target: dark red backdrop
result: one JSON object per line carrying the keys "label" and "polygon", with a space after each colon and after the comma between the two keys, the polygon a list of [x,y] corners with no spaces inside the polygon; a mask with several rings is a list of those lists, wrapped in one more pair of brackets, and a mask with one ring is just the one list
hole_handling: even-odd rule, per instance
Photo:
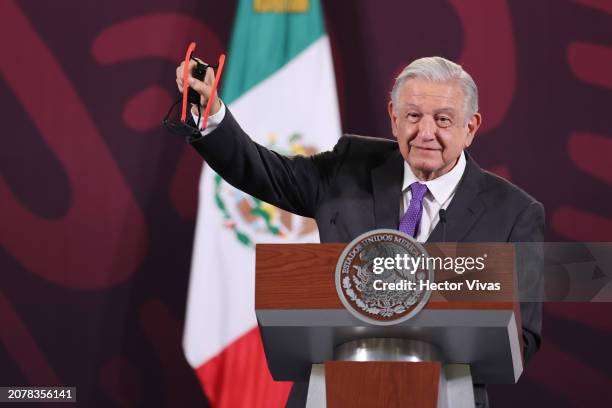
{"label": "dark red backdrop", "polygon": [[[2,143],[0,159],[0,385],[57,384],[76,385],[83,407],[205,406],[205,399],[181,352],[181,338],[201,160],[184,144],[159,128],[160,120],[175,94],[173,71],[188,41],[197,39],[199,55],[213,59],[227,46],[236,3],[189,0],[170,2],[5,1],[0,3],[0,99],[2,103]],[[332,41],[344,131],[389,137],[385,103],[394,75],[413,58],[436,54],[460,61],[479,83],[484,125],[471,151],[481,165],[509,178],[543,202],[547,210],[547,240],[612,240],[612,128],[609,111],[612,101],[612,2],[605,0],[514,2],[499,0],[448,0],[379,2],[363,1],[324,1],[328,31]],[[612,402],[612,324],[610,304],[545,305],[544,346],[518,385],[490,387],[494,407],[537,406],[610,406]]]}

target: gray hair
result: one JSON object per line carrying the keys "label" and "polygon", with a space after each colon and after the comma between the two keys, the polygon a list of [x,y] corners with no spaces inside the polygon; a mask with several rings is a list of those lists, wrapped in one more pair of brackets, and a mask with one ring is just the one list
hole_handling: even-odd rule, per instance
{"label": "gray hair", "polygon": [[478,90],[476,85],[471,76],[459,65],[449,60],[438,56],[417,59],[404,68],[397,78],[391,92],[391,97],[394,107],[398,106],[399,93],[401,87],[406,80],[412,78],[419,78],[431,81],[438,82],[458,81],[463,91],[465,99],[464,109],[466,122],[478,111]]}

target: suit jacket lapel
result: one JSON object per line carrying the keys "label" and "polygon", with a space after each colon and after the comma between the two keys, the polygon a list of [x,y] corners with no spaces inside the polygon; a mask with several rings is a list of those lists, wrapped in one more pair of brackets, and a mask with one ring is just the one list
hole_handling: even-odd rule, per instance
{"label": "suit jacket lapel", "polygon": [[466,168],[457,188],[455,195],[447,209],[446,237],[444,238],[442,223],[438,223],[429,237],[428,242],[440,242],[444,239],[448,242],[459,242],[464,238],[474,224],[480,217],[485,210],[485,205],[478,196],[482,187],[481,185],[483,172],[466,151]]}
{"label": "suit jacket lapel", "polygon": [[397,229],[399,224],[399,216],[401,193],[404,172],[403,165],[404,161],[399,150],[394,150],[382,164],[372,170],[371,175],[373,193],[375,222],[376,228],[382,228]]}

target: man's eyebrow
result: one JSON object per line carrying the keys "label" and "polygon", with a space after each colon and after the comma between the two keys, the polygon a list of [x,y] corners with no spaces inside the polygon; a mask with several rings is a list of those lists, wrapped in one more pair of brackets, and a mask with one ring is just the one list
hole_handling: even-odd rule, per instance
{"label": "man's eyebrow", "polygon": [[[442,113],[456,114],[456,110],[452,107],[441,107],[443,108],[436,109],[434,112],[435,114]],[[408,102],[407,102],[402,105],[404,108],[420,110],[421,109],[418,105]]]}
{"label": "man's eyebrow", "polygon": [[435,110],[435,113],[446,113],[455,114],[456,112],[454,108],[450,107],[445,107]]}

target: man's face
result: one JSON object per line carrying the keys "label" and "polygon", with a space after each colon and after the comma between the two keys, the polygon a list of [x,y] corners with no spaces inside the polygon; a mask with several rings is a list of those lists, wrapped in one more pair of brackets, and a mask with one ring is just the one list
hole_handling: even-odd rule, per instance
{"label": "man's face", "polygon": [[413,78],[405,81],[400,88],[397,107],[390,101],[388,107],[393,133],[398,142],[401,153],[404,159],[410,166],[416,176],[422,180],[428,180],[436,178],[444,174],[453,168],[462,150],[470,145],[481,122],[481,116],[477,113],[467,120],[465,116],[465,102],[463,91],[457,81],[443,82],[443,83]]}

